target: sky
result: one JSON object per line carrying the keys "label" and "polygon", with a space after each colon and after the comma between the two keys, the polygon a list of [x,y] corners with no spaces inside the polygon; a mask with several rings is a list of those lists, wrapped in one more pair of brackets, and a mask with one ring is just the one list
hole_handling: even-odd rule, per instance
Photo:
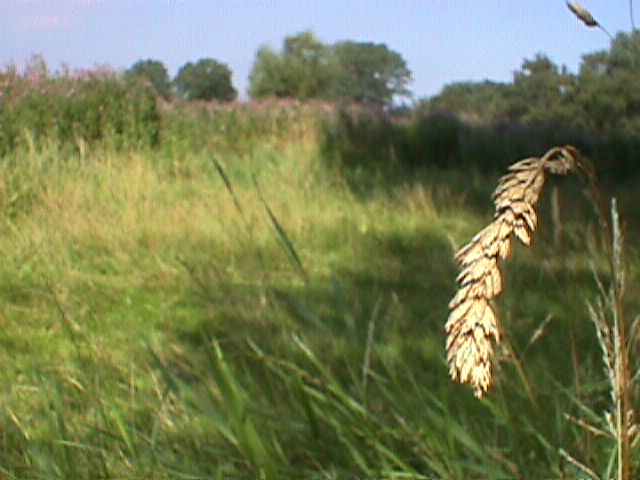
{"label": "sky", "polygon": [[[42,54],[53,72],[66,63],[73,69],[85,69],[107,64],[122,71],[141,59],[161,60],[173,77],[183,64],[205,58],[212,58],[228,65],[233,73],[233,84],[245,99],[249,74],[259,47],[266,45],[279,51],[286,36],[310,30],[326,45],[342,40],[382,43],[402,55],[412,73],[411,89],[416,100],[438,94],[444,86],[453,82],[490,80],[508,83],[524,60],[543,52],[555,62],[577,73],[582,55],[608,48],[610,39],[599,30],[587,28],[569,12],[563,0],[138,0],[0,0],[0,67],[15,62],[21,69],[32,54]],[[630,1],[626,0],[580,0],[611,34],[631,29]]]}

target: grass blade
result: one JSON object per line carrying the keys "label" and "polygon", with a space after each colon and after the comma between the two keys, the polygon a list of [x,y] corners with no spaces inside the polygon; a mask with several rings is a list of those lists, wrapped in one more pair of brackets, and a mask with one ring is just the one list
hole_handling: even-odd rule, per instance
{"label": "grass blade", "polygon": [[261,202],[265,209],[273,227],[276,233],[277,239],[287,255],[291,263],[306,284],[308,281],[308,275],[304,267],[301,259],[295,248],[293,243],[264,197],[254,176],[254,183]]}

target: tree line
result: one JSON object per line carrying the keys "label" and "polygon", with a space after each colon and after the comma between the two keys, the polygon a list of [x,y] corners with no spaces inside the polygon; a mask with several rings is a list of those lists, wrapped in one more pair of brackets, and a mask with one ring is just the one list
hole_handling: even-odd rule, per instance
{"label": "tree line", "polygon": [[449,111],[470,122],[493,123],[500,121],[517,121],[526,125],[556,125],[582,132],[616,133],[627,135],[640,134],[640,32],[620,33],[612,41],[609,49],[583,55],[577,74],[569,72],[566,67],[555,64],[547,55],[539,54],[532,59],[525,59],[510,83],[485,82],[463,82],[447,85],[438,96],[422,102],[421,107],[431,111]]}
{"label": "tree line", "polygon": [[[607,49],[584,55],[577,74],[557,65],[544,53],[523,61],[510,82],[460,82],[447,85],[438,95],[401,108],[395,100],[408,97],[411,74],[402,56],[382,44],[345,41],[324,45],[309,31],[285,38],[279,51],[265,46],[258,50],[251,71],[248,92],[252,99],[271,97],[330,101],[332,116],[325,124],[323,148],[328,157],[356,166],[387,162],[390,157],[401,164],[455,167],[463,164],[502,168],[504,162],[562,143],[572,143],[599,160],[599,170],[612,172],[618,178],[636,177],[640,144],[640,32],[618,34]],[[157,96],[171,99],[231,101],[238,97],[229,67],[211,58],[183,65],[173,80],[160,60],[141,60],[123,73],[106,67],[72,73],[67,67],[52,76],[43,57],[35,55],[21,74],[15,66],[0,70],[0,155],[24,145],[51,142],[63,145],[82,139],[91,143],[109,139],[123,145],[156,145],[161,141],[162,121]]]}
{"label": "tree line", "polygon": [[[438,95],[418,102],[416,109],[440,114],[446,112],[467,123],[488,123],[516,121],[526,125],[555,124],[581,131],[614,131],[627,134],[640,133],[640,62],[640,33],[618,33],[608,49],[584,55],[577,74],[555,64],[545,53],[524,60],[510,82],[460,82],[446,85]],[[397,105],[397,100],[411,98],[410,86],[412,75],[402,55],[381,44],[366,42],[342,41],[329,45],[322,42],[312,32],[308,31],[286,37],[279,51],[265,45],[258,49],[249,77],[248,93],[251,99],[275,98],[312,99],[386,107]],[[233,101],[239,95],[232,81],[232,71],[226,64],[211,58],[203,58],[194,63],[188,62],[180,68],[174,78],[170,79],[166,66],[159,60],[139,60],[125,72],[125,77],[143,79],[164,99]],[[43,62],[35,62],[41,70]]]}
{"label": "tree line", "polygon": [[[468,123],[518,122],[525,125],[555,124],[579,131],[617,132],[627,134],[640,134],[640,33],[618,33],[608,49],[584,55],[577,74],[556,64],[544,53],[524,60],[510,82],[459,82],[446,85],[438,95],[418,102],[416,109],[436,113],[447,112]],[[258,50],[249,77],[248,95],[253,99],[272,98],[315,99],[387,107],[397,104],[396,100],[412,98],[408,87],[413,77],[403,57],[383,44],[349,41],[324,44],[311,31],[285,37],[280,51],[264,46]],[[150,82],[159,95],[166,99],[176,96],[191,100],[233,101],[239,95],[232,83],[232,73],[228,66],[215,60],[207,58],[182,66],[174,79],[170,80],[166,67],[158,60],[146,60],[135,63],[126,73],[131,76],[142,77]]]}
{"label": "tree line", "polygon": [[[307,31],[285,38],[280,52],[264,45],[259,49],[249,77],[249,96],[253,99],[270,98],[293,98],[301,100],[318,99],[322,100],[354,102],[378,106],[390,106],[395,99],[410,97],[408,86],[411,81],[411,72],[402,56],[385,45],[368,42],[342,41],[331,45],[324,44],[311,32]],[[232,73],[228,66],[212,58],[205,58],[193,63],[189,62],[180,68],[174,79],[170,80],[167,69],[161,61],[151,59],[138,61],[127,71],[127,75],[146,79],[161,97],[168,99],[175,95],[191,100],[210,100],[227,101],[234,100],[238,94],[232,83]]]}
{"label": "tree line", "polygon": [[583,55],[577,74],[556,64],[544,53],[524,60],[510,82],[460,82],[449,84],[436,96],[422,100],[411,108],[393,115],[365,110],[341,112],[324,139],[324,150],[327,158],[336,158],[340,163],[357,167],[392,162],[412,166],[426,165],[444,168],[478,168],[484,171],[502,171],[512,160],[544,152],[552,145],[573,144],[595,161],[597,172],[611,179],[637,181],[639,177],[640,139],[640,32],[618,34],[607,49]]}

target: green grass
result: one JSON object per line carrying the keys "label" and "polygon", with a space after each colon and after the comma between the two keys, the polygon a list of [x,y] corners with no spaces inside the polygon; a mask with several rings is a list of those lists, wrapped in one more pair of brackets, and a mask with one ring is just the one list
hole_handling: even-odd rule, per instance
{"label": "green grass", "polygon": [[[497,385],[486,400],[476,401],[468,389],[449,382],[444,354],[444,324],[457,273],[451,254],[491,218],[490,194],[498,178],[456,171],[390,169],[377,173],[341,169],[323,161],[313,121],[286,127],[277,122],[231,141],[212,137],[196,149],[175,123],[160,149],[125,152],[94,148],[80,155],[52,150],[19,152],[0,161],[0,248],[1,402],[0,471],[5,478],[521,478],[575,478],[578,472],[559,455],[560,447],[604,472],[610,451],[605,440],[590,436],[563,415],[582,416],[578,398],[597,413],[605,407],[607,391],[599,363],[600,355],[584,301],[597,295],[589,263],[604,264],[586,250],[585,229],[592,217],[579,194],[565,197],[565,250],[553,248],[547,201],[542,203],[542,222],[531,249],[516,248],[506,267],[506,290],[498,301],[511,347],[520,364],[501,349]],[[637,308],[637,244],[629,233],[629,297]],[[616,190],[628,219],[639,218],[631,187]],[[529,339],[548,315],[553,315],[545,334],[530,346]],[[639,231],[631,220],[629,232]]]}

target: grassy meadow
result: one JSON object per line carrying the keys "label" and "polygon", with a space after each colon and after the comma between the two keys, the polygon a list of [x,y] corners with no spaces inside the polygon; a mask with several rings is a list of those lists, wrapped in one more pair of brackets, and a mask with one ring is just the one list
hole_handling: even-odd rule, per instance
{"label": "grassy meadow", "polygon": [[[171,106],[161,108],[162,127],[151,145],[117,143],[108,133],[90,142],[77,135],[71,147],[16,129],[20,141],[0,159],[0,316],[1,400],[0,473],[1,478],[306,479],[587,478],[575,459],[603,478],[611,475],[616,442],[583,424],[601,422],[610,400],[595,332],[586,304],[597,302],[598,288],[593,271],[609,282],[596,221],[575,177],[550,180],[539,209],[541,220],[531,248],[517,247],[504,265],[505,290],[496,303],[505,330],[495,367],[496,385],[486,398],[476,401],[470,389],[449,381],[443,328],[458,272],[452,254],[490,220],[494,210],[490,197],[501,170],[462,166],[406,165],[390,147],[372,164],[354,164],[382,135],[373,128],[370,144],[349,141],[331,107],[281,103],[223,107]],[[617,196],[626,234],[628,316],[639,314],[637,180],[607,184],[607,192]],[[560,222],[552,220],[549,196],[558,188]],[[519,158],[501,158],[505,166]]]}

